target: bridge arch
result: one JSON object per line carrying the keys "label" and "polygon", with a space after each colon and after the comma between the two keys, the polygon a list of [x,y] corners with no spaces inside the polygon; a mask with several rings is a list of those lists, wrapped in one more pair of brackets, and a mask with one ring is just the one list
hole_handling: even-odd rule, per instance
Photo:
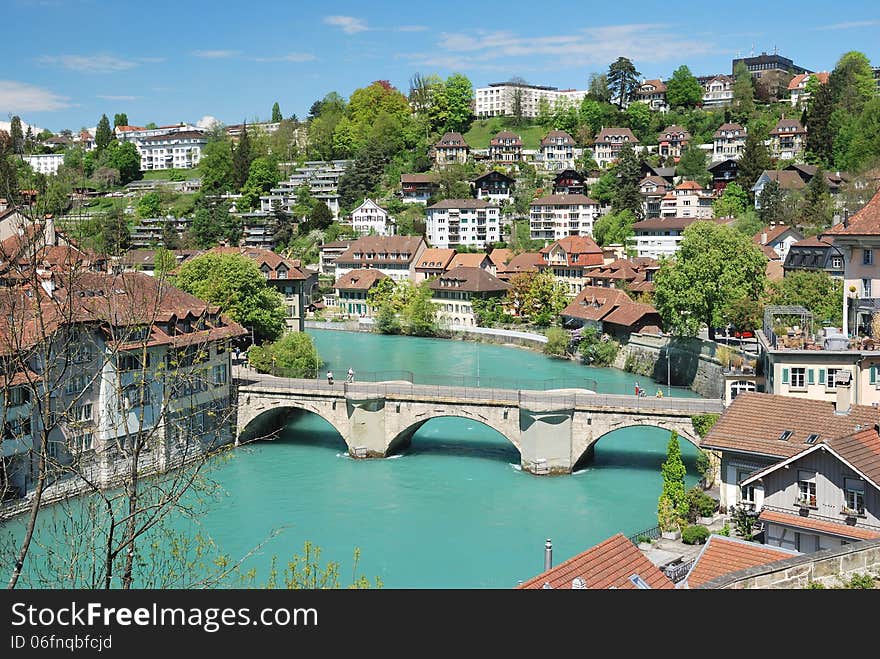
{"label": "bridge arch", "polygon": [[689,417],[675,418],[668,419],[664,418],[655,418],[632,417],[605,429],[596,434],[586,442],[586,445],[579,455],[573,456],[572,471],[578,470],[592,460],[596,444],[606,436],[619,430],[638,427],[651,427],[671,432],[676,431],[679,437],[685,440],[698,449],[701,448],[700,440]]}
{"label": "bridge arch", "polygon": [[495,431],[512,445],[522,457],[522,448],[513,431],[518,427],[517,415],[510,413],[511,427],[505,427],[488,419],[478,417],[463,410],[458,412],[446,411],[432,412],[420,417],[416,420],[408,423],[405,428],[396,433],[390,440],[387,451],[389,455],[409,446],[415,433],[431,420],[445,418],[461,419],[471,421]]}
{"label": "bridge arch", "polygon": [[306,412],[316,415],[328,424],[340,437],[345,444],[349,447],[349,442],[345,432],[334,418],[319,406],[311,402],[292,400],[288,398],[276,399],[261,399],[259,407],[252,407],[248,405],[240,407],[238,424],[239,432],[239,443],[251,441],[272,436],[280,431],[291,414],[297,412]]}

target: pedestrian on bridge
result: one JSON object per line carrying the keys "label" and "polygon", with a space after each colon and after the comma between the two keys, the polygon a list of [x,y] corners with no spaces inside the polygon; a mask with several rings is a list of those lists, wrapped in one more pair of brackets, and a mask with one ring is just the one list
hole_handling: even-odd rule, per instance
{"label": "pedestrian on bridge", "polygon": [[355,372],[351,367],[348,369],[347,376],[347,382],[349,383],[353,383],[354,381]]}
{"label": "pedestrian on bridge", "polygon": [[334,381],[334,377],[332,371],[328,371],[327,374],[327,381],[329,385],[333,385]]}

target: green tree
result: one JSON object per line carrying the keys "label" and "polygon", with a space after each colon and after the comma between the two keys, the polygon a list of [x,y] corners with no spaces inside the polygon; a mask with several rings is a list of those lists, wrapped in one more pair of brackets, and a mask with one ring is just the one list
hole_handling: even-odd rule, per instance
{"label": "green tree", "polygon": [[701,103],[704,91],[702,86],[696,77],[691,72],[688,66],[682,65],[674,71],[672,77],[666,82],[667,90],[667,103],[672,108],[693,108]]}
{"label": "green tree", "polygon": [[390,304],[386,304],[379,307],[375,319],[375,330],[380,333],[385,334],[399,334],[401,331],[401,325],[397,313]]}
{"label": "green tree", "polygon": [[785,210],[784,206],[786,202],[785,193],[780,187],[777,181],[771,180],[765,184],[758,196],[758,216],[761,224],[765,226],[780,222],[785,214]]}
{"label": "green tree", "polygon": [[625,112],[628,125],[640,141],[644,142],[653,137],[650,131],[652,119],[652,113],[647,104],[640,102],[633,102],[627,108]]}
{"label": "green tree", "polygon": [[834,99],[830,84],[820,85],[817,90],[811,96],[807,110],[807,131],[806,142],[807,158],[811,162],[825,166],[831,166],[834,140],[835,135],[830,124],[832,114],[834,110]]}
{"label": "green tree", "polygon": [[738,216],[734,226],[734,230],[747,236],[752,237],[770,223],[762,220],[757,212],[751,206]]}
{"label": "green tree", "polygon": [[760,301],[753,298],[748,295],[735,300],[728,304],[723,313],[724,320],[740,330],[754,330],[761,327],[763,315],[763,307]]}
{"label": "green tree", "polygon": [[590,197],[601,204],[609,204],[615,199],[618,185],[616,173],[616,165],[612,165],[607,171],[603,172],[598,181],[590,187]]}
{"label": "green tree", "polygon": [[253,347],[248,352],[248,363],[259,372],[294,378],[316,378],[320,369],[324,362],[320,358],[311,336],[304,332],[286,332],[276,341]]}
{"label": "green tree", "polygon": [[323,230],[329,227],[333,221],[333,214],[325,202],[319,201],[314,206],[308,221],[300,224],[300,233],[307,233],[314,230]]}
{"label": "green tree", "polygon": [[137,214],[139,218],[156,218],[162,216],[162,199],[158,192],[153,191],[145,194],[139,199],[136,208]]}
{"label": "green tree", "polygon": [[612,212],[617,213],[628,211],[640,220],[643,216],[643,201],[639,186],[641,178],[641,167],[637,156],[631,143],[627,142],[620,150],[616,174],[616,185],[612,203]]}
{"label": "green tree", "polygon": [[509,300],[508,306],[518,310],[521,314],[526,315],[531,323],[538,326],[549,326],[555,322],[564,308],[569,304],[565,286],[555,278],[551,271],[546,270],[538,274],[528,275],[528,287],[523,296],[522,300],[516,300],[516,289],[509,290],[508,295],[513,294]]}
{"label": "green tree", "polygon": [[824,171],[819,167],[807,187],[801,211],[801,218],[804,225],[810,227],[814,233],[820,233],[831,226],[834,209]]}
{"label": "green tree", "polygon": [[101,235],[100,243],[102,252],[108,255],[118,256],[127,251],[130,245],[130,230],[121,207],[100,215],[99,224]]}
{"label": "green tree", "polygon": [[851,51],[842,55],[829,77],[828,85],[831,90],[836,106],[852,116],[857,116],[862,110],[865,104],[876,95],[876,87],[870,62],[866,55],[858,51]]}
{"label": "green tree", "polygon": [[99,155],[103,152],[114,138],[113,132],[106,114],[103,113],[97,125],[95,137],[96,148]]}
{"label": "green tree", "polygon": [[744,62],[739,62],[734,66],[733,102],[731,108],[731,116],[739,123],[743,125],[747,125],[755,111],[754,92],[754,87],[751,74]]}
{"label": "green tree", "polygon": [[715,217],[739,217],[749,206],[749,201],[748,194],[737,183],[733,182],[725,187],[721,197],[717,199],[713,204],[713,209]]}
{"label": "green tree", "polygon": [[544,345],[543,349],[543,353],[555,356],[564,356],[568,353],[568,349],[571,339],[569,333],[561,327],[550,327],[547,331],[547,341]]}
{"label": "green tree", "polygon": [[250,166],[248,178],[243,187],[241,205],[242,209],[252,209],[258,205],[260,196],[267,193],[279,183],[280,175],[277,165],[267,157],[259,157],[254,159]]}
{"label": "green tree", "polygon": [[633,226],[637,219],[635,215],[627,208],[617,213],[608,213],[597,220],[594,225],[593,232],[595,240],[598,244],[603,246],[615,244],[619,244],[626,245],[628,239],[634,234]]}
{"label": "green tree", "polygon": [[448,121],[446,129],[452,131],[465,132],[470,124],[472,116],[471,106],[474,96],[472,83],[465,75],[455,73],[447,78],[445,86],[445,103],[448,114]]}
{"label": "green tree", "polygon": [[609,70],[607,76],[607,85],[613,99],[616,99],[617,106],[622,109],[631,98],[639,85],[639,76],[641,75],[630,60],[624,57],[619,57],[616,61],[609,66]]}
{"label": "green tree", "polygon": [[751,239],[726,226],[700,220],[685,229],[679,251],[674,258],[664,262],[655,277],[654,302],[666,325],[674,334],[695,337],[702,325],[707,325],[710,341],[715,339],[714,328],[722,324],[724,310],[730,303],[747,295],[753,299],[759,299],[765,288],[766,257]]}
{"label": "green tree", "polygon": [[770,304],[803,306],[811,311],[816,322],[838,327],[842,324],[843,281],[833,278],[823,271],[796,271],[788,273],[782,280],[770,282],[768,300]]}
{"label": "green tree", "polygon": [[278,101],[273,104],[271,115],[271,123],[280,123],[283,119],[283,118]]}
{"label": "green tree", "polygon": [[710,177],[707,168],[707,156],[706,151],[700,148],[692,142],[684,149],[676,170],[676,173],[686,179],[695,180],[703,185]]}
{"label": "green tree", "polygon": [[429,282],[425,281],[414,287],[411,298],[403,309],[402,314],[402,329],[405,334],[416,336],[432,336],[436,334],[437,328],[437,308],[435,303],[431,300],[433,293],[429,286]]}
{"label": "green tree", "polygon": [[242,128],[237,144],[232,153],[232,160],[231,183],[233,188],[237,191],[241,190],[247,180],[250,171],[251,157],[250,139],[248,134],[246,122]]}
{"label": "green tree", "polygon": [[10,127],[11,149],[13,154],[22,154],[24,151],[24,135],[21,120],[19,116],[15,115],[10,119]]}
{"label": "green tree", "polygon": [[608,82],[608,78],[607,74],[591,73],[589,81],[587,98],[600,103],[611,103],[612,99],[612,94]]}
{"label": "green tree", "polygon": [[197,200],[190,230],[193,239],[200,248],[208,248],[216,246],[221,240],[233,245],[237,245],[240,238],[241,228],[240,221],[230,215],[228,202],[203,197]]}
{"label": "green tree", "polygon": [[846,150],[839,162],[840,166],[848,171],[861,171],[880,161],[880,98],[874,98],[865,104],[858,118],[854,123],[853,131]]}
{"label": "green tree", "polygon": [[[661,466],[661,472],[663,480],[662,492],[658,504],[658,508],[662,506],[665,498],[672,506],[678,519],[679,527],[687,516],[688,506],[685,484],[686,469],[682,459],[677,431],[672,431],[667,448],[667,458]],[[658,517],[660,513],[658,509]]]}
{"label": "green tree", "polygon": [[125,185],[130,182],[142,178],[142,174],[140,169],[141,163],[141,158],[136,146],[131,142],[120,143],[114,140],[108,147],[106,151],[106,161],[109,167],[113,168],[119,172],[119,183]]}
{"label": "green tree", "polygon": [[175,268],[177,264],[176,258],[169,248],[163,247],[159,247],[154,254],[154,273],[156,277],[165,278],[169,272]]}
{"label": "green tree", "polygon": [[114,122],[113,127],[115,128],[119,126],[128,126],[128,119],[126,113],[116,113],[114,116]]}
{"label": "green tree", "polygon": [[217,195],[232,191],[234,187],[232,178],[233,160],[231,142],[226,139],[209,141],[205,148],[200,163],[200,168],[202,181],[201,188],[202,192],[209,195]]}
{"label": "green tree", "polygon": [[771,168],[770,155],[764,142],[766,135],[753,128],[749,132],[746,138],[744,149],[738,165],[738,173],[737,182],[749,195],[750,199],[754,199],[753,187],[762,173]]}
{"label": "green tree", "polygon": [[272,341],[280,337],[284,329],[286,316],[283,296],[275,290],[270,288],[255,262],[238,254],[219,254],[209,252],[182,264],[175,279],[176,285],[188,293],[217,306],[239,324],[253,329],[255,341],[261,343],[266,340]]}

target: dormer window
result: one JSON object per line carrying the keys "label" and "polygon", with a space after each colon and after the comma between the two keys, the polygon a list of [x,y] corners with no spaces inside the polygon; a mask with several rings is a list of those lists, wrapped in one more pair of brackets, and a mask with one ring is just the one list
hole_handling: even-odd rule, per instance
{"label": "dormer window", "polygon": [[784,441],[788,441],[794,432],[790,430],[784,430],[781,434],[779,438],[779,440]]}

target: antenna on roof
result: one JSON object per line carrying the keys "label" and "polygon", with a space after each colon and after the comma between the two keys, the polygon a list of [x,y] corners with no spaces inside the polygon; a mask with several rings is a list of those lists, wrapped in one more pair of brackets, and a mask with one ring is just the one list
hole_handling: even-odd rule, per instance
{"label": "antenna on roof", "polygon": [[754,51],[755,45],[756,44],[752,43],[750,53],[750,57],[754,57]]}

